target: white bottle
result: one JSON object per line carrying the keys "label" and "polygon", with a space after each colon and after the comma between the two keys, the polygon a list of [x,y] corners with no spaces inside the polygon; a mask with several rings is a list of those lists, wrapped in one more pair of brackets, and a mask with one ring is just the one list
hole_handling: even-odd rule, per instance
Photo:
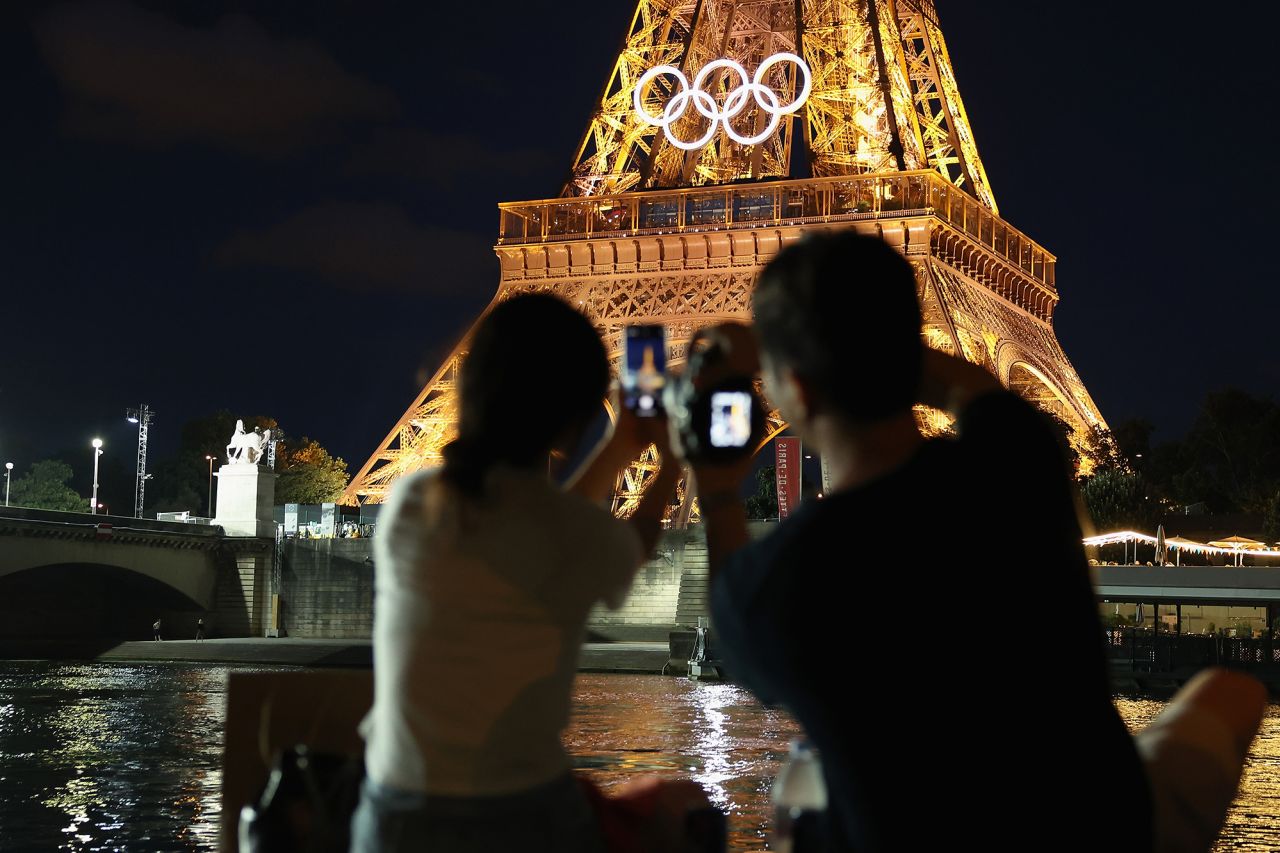
{"label": "white bottle", "polygon": [[812,837],[820,813],[827,809],[827,793],[819,759],[815,750],[807,741],[794,738],[791,742],[788,759],[776,777],[772,790],[772,797],[775,813],[774,837],[771,849],[777,853],[806,853],[805,848],[816,840]]}

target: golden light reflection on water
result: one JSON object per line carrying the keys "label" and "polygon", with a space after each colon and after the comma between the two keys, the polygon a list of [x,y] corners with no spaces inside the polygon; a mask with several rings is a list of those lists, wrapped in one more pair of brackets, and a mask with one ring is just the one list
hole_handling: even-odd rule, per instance
{"label": "golden light reflection on water", "polygon": [[0,848],[31,850],[214,850],[220,806],[220,759],[223,730],[226,668],[104,665],[22,664],[2,663],[0,671],[0,715],[0,827]]}
{"label": "golden light reflection on water", "polygon": [[[177,731],[180,749],[184,752],[198,751],[202,744],[214,741],[221,745],[224,734],[225,717],[224,696],[226,679],[224,671],[217,676],[217,691],[210,691],[210,671],[193,668],[180,671],[178,681],[185,700],[181,706],[182,722]],[[212,767],[204,766],[196,767],[184,780],[175,807],[192,815],[193,819],[179,831],[178,837],[193,849],[216,847],[221,811],[222,770],[220,764]]]}
{"label": "golden light reflection on water", "polygon": [[669,779],[692,778],[703,786],[711,800],[729,813],[730,850],[764,850],[772,816],[768,789],[792,738],[800,735],[799,727],[783,712],[765,708],[745,689],[730,684],[700,683],[671,677],[582,674],[576,683],[573,717],[564,738],[579,770],[606,789],[648,774]]}
{"label": "golden light reflection on water", "polygon": [[[26,850],[216,850],[227,667],[24,664],[0,663],[0,848]],[[768,789],[789,741],[799,731],[785,714],[763,708],[742,688],[654,676],[587,675],[580,678],[567,740],[578,764],[605,788],[646,775],[696,779],[730,816],[731,846],[738,850],[762,850],[770,819]]]}
{"label": "golden light reflection on water", "polygon": [[[214,850],[220,813],[221,753],[227,668],[0,663],[0,848],[7,850]],[[764,850],[771,817],[769,787],[791,740],[800,729],[785,713],[764,708],[746,691],[733,685],[691,682],[677,677],[602,675],[579,675],[566,743],[580,771],[607,789],[642,776],[695,779],[730,816],[730,847],[734,850]],[[1216,850],[1260,851],[1280,849],[1280,706],[1271,706],[1252,748],[1241,789]],[[1116,704],[1132,729],[1146,725],[1165,705],[1155,700],[1119,699]]]}
{"label": "golden light reflection on water", "polygon": [[727,731],[730,710],[735,701],[738,688],[727,685],[707,684],[689,694],[688,699],[697,711],[698,717],[694,729],[695,740],[694,751],[705,758],[701,771],[693,774],[692,778],[701,784],[714,804],[723,808],[731,802],[725,786],[737,777],[732,771],[733,740]]}
{"label": "golden light reflection on water", "polygon": [[[1251,747],[1235,802],[1230,810],[1222,833],[1214,849],[1218,851],[1274,851],[1280,848],[1280,706],[1272,704],[1268,709],[1259,732]],[[1166,704],[1158,700],[1120,698],[1115,702],[1130,731],[1140,730],[1159,714]]]}

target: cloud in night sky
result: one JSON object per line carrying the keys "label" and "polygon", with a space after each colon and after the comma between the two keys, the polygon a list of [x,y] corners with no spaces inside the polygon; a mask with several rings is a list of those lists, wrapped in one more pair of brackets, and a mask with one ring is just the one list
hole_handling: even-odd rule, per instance
{"label": "cloud in night sky", "polygon": [[498,178],[553,171],[556,161],[548,152],[534,149],[498,150],[482,137],[460,134],[442,134],[426,130],[379,128],[370,142],[355,151],[348,169],[353,175],[391,175],[408,178],[438,187],[447,188],[474,180],[476,173]]}
{"label": "cloud in night sky", "polygon": [[54,7],[33,23],[44,58],[69,97],[65,126],[76,134],[158,147],[184,141],[200,141],[246,153],[276,155],[333,137],[340,123],[355,120],[379,120],[395,117],[401,109],[396,96],[345,71],[322,46],[314,42],[273,37],[249,17],[229,14],[211,28],[195,29],[117,0],[96,0]]}
{"label": "cloud in night sky", "polygon": [[237,233],[217,251],[217,260],[226,266],[256,265],[310,273],[344,289],[368,292],[374,290],[445,295],[480,286],[488,290],[497,288],[498,268],[490,240],[471,233],[415,224],[401,207],[388,204],[331,202],[306,208],[289,218],[262,231]]}

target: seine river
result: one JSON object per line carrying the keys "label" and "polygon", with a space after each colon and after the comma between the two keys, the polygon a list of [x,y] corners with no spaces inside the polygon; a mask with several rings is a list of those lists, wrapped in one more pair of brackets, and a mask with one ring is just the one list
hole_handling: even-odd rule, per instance
{"label": "seine river", "polygon": [[[0,851],[190,851],[215,849],[220,813],[221,759],[225,687],[229,668],[204,666],[0,662]],[[729,814],[732,850],[766,849],[770,781],[797,728],[785,714],[764,708],[739,687],[655,676],[580,675],[567,743],[580,769],[607,787],[644,774],[696,779]],[[1219,850],[1274,850],[1280,837],[1280,706],[1272,706],[1255,745],[1242,789]],[[1120,709],[1131,725],[1142,725],[1161,709],[1158,701],[1120,700]]]}

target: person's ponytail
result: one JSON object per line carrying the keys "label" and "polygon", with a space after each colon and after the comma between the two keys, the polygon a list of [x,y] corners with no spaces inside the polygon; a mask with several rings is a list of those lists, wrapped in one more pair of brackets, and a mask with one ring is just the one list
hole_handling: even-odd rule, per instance
{"label": "person's ponytail", "polygon": [[587,318],[559,298],[549,294],[518,294],[498,304],[477,324],[460,371],[458,394],[459,429],[457,439],[443,449],[445,479],[469,499],[484,498],[486,477],[495,466],[504,465],[525,469],[545,463],[555,441],[573,427],[585,427],[602,405],[609,379],[607,355],[599,335]]}
{"label": "person's ponytail", "polygon": [[484,456],[476,442],[459,438],[445,446],[442,451],[444,462],[443,475],[449,483],[469,498],[480,498],[483,494],[484,479],[492,466],[493,460]]}

